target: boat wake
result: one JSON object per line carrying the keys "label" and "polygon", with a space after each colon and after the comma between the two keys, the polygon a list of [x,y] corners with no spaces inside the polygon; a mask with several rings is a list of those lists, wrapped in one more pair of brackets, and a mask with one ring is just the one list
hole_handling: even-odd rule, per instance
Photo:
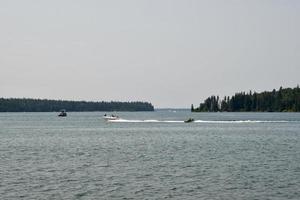
{"label": "boat wake", "polygon": [[227,120],[219,121],[211,121],[199,120],[194,121],[197,123],[222,123],[220,124],[227,123],[287,123],[290,121],[286,121],[280,120],[276,121],[260,120],[231,120],[225,121]]}
{"label": "boat wake", "polygon": [[147,120],[132,120],[122,119],[118,119],[116,120],[107,120],[110,122],[117,122],[132,123],[182,123],[185,121],[171,120],[153,120],[155,119],[151,120],[153,119]]}
{"label": "boat wake", "polygon": [[[222,120],[196,120],[191,123],[202,123],[221,124],[230,124],[249,123],[287,123],[291,121],[286,121],[280,120],[276,121],[260,120]],[[121,119],[112,120],[108,120],[108,122],[121,123],[183,123],[186,121],[182,120],[157,120],[153,119],[147,120],[133,120],[135,119],[130,120],[126,119],[123,119],[119,118]]]}

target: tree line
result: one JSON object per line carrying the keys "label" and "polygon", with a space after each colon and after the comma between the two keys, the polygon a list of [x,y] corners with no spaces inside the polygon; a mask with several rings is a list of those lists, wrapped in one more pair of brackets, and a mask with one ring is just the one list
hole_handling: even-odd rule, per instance
{"label": "tree line", "polygon": [[68,111],[127,111],[154,111],[154,108],[152,104],[147,102],[138,102],[140,101],[132,102],[122,102],[114,101],[108,102],[100,101],[102,102],[79,101],[54,100],[42,99],[18,98],[0,98],[0,112],[56,112],[64,109]]}
{"label": "tree line", "polygon": [[300,112],[300,90],[299,85],[294,88],[284,88],[280,87],[279,90],[265,91],[260,93],[249,91],[248,93],[242,92],[237,93],[231,97],[226,96],[222,99],[219,98],[219,96],[214,96],[209,97],[202,103],[196,109],[192,104],[191,109],[192,112],[237,112]]}

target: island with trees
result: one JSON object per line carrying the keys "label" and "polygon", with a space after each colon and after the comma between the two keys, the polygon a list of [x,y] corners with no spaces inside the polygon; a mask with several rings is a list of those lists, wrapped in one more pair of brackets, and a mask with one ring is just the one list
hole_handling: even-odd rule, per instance
{"label": "island with trees", "polygon": [[138,101],[134,102],[121,102],[115,101],[107,102],[103,101],[99,102],[85,101],[77,101],[55,100],[42,99],[20,98],[0,98],[0,112],[56,112],[64,109],[68,111],[105,111],[109,112],[110,111],[154,111],[154,107],[151,103]]}
{"label": "island with trees", "polygon": [[237,93],[231,97],[226,96],[222,99],[219,98],[219,96],[214,96],[209,97],[202,103],[196,109],[192,104],[191,109],[192,112],[300,112],[300,90],[299,85],[294,88],[284,88],[280,87],[279,90],[265,91],[260,93],[249,91],[248,93],[242,92]]}

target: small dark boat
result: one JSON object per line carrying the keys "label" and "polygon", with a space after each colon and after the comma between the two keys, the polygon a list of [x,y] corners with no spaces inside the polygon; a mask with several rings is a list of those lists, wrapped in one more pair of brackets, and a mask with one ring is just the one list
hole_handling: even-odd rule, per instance
{"label": "small dark boat", "polygon": [[57,116],[62,117],[66,117],[67,115],[66,111],[65,110],[61,110],[60,114]]}
{"label": "small dark boat", "polygon": [[189,123],[194,122],[194,119],[193,118],[189,118],[189,119],[184,121],[185,123]]}

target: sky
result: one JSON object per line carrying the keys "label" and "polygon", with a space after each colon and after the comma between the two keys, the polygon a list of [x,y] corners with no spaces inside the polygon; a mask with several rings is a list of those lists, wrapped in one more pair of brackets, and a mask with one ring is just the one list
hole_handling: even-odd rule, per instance
{"label": "sky", "polygon": [[230,96],[237,92],[250,90],[259,92],[281,87],[296,87],[300,82],[300,1],[296,0],[128,0],[53,0],[49,1],[31,0],[0,0],[0,97],[18,97],[98,101],[149,101],[157,108],[189,108],[191,104],[197,105],[210,95]]}

